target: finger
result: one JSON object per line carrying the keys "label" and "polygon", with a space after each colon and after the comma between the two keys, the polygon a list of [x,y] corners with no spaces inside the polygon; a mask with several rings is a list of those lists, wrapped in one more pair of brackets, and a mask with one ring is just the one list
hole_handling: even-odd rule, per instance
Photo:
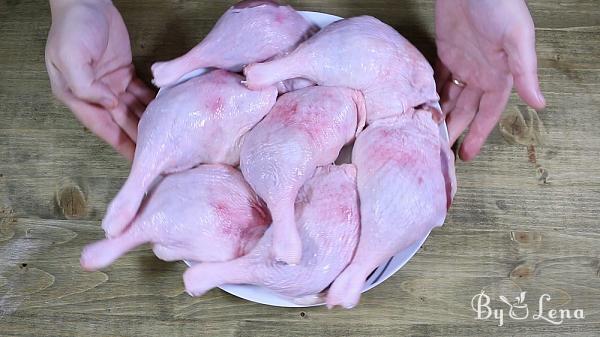
{"label": "finger", "polygon": [[134,68],[132,64],[124,66],[112,71],[112,72],[106,74],[101,77],[101,81],[108,87],[109,87],[114,94],[118,95],[126,91],[126,90],[133,78],[134,74]]}
{"label": "finger", "polygon": [[143,81],[136,76],[134,76],[132,80],[127,89],[127,91],[133,94],[145,107],[153,100],[155,96],[155,92],[148,87]]}
{"label": "finger", "polygon": [[118,99],[116,97],[107,85],[95,79],[94,71],[89,63],[84,63],[77,66],[76,65],[75,61],[72,65],[60,68],[59,68],[64,76],[68,86],[73,94],[78,98],[82,100],[100,105],[107,109],[115,108]]}
{"label": "finger", "polygon": [[520,97],[529,105],[535,109],[543,109],[545,106],[545,100],[539,86],[537,71],[537,57],[535,49],[535,35],[533,25],[524,24],[513,32],[505,37],[504,48],[507,54],[509,67],[514,79],[516,89]]}
{"label": "finger", "polygon": [[140,102],[138,98],[131,93],[130,92],[126,92],[122,94],[120,99],[123,101],[126,106],[128,106],[130,112],[131,112],[139,119],[143,113],[145,109],[145,105],[141,102]]}
{"label": "finger", "polygon": [[459,153],[461,159],[467,161],[471,160],[478,154],[486,139],[497,123],[507,104],[512,85],[501,91],[491,92],[487,92],[482,95],[481,101],[479,106],[479,110],[470,125],[469,130],[462,143]]}
{"label": "finger", "polygon": [[131,161],[135,150],[135,144],[112,119],[110,114],[105,110],[85,102],[69,94],[66,97],[65,103],[73,112],[83,125],[118,151],[122,155]]}
{"label": "finger", "polygon": [[441,94],[441,93],[443,86],[448,80],[451,74],[447,67],[445,66],[441,60],[441,59],[437,58],[436,60],[435,69],[435,77],[436,87],[439,94]]}
{"label": "finger", "polygon": [[135,143],[137,139],[137,130],[139,119],[131,110],[125,99],[126,94],[122,94],[120,97],[119,102],[116,108],[109,110],[110,114],[117,125],[119,125],[124,132],[128,135],[131,140]]}
{"label": "finger", "polygon": [[450,77],[443,87],[440,96],[440,102],[444,116],[451,112],[454,108],[456,101],[463,89],[463,87],[457,85],[452,82]]}
{"label": "finger", "polygon": [[118,151],[122,155],[131,161],[133,157],[135,146],[129,137],[122,132],[118,125],[113,122],[108,112],[96,106],[87,103],[75,97],[68,91],[66,81],[53,63],[47,59],[47,67],[51,81],[52,90],[59,100],[65,103],[69,109],[73,111],[77,119],[91,131]]}
{"label": "finger", "polygon": [[444,178],[445,183],[446,199],[446,206],[448,210],[451,205],[457,190],[457,183],[455,165],[455,156],[450,143],[446,141],[444,137],[440,137],[440,154],[442,174]]}
{"label": "finger", "polygon": [[61,73],[51,61],[46,57],[46,65],[50,81],[52,93],[61,101],[64,102],[69,91],[65,81]]}
{"label": "finger", "polygon": [[457,100],[456,106],[454,108],[447,116],[446,121],[450,138],[450,145],[454,144],[458,138],[467,127],[472,120],[476,113],[481,99],[482,91],[478,89],[467,86],[461,93]]}

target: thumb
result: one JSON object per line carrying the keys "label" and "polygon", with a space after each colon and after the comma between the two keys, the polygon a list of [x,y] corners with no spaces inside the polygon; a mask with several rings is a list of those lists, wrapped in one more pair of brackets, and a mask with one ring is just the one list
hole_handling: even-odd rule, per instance
{"label": "thumb", "polygon": [[539,86],[537,71],[537,57],[535,49],[535,35],[532,23],[521,26],[505,37],[504,48],[507,54],[509,67],[514,79],[515,86],[520,97],[531,107],[538,110],[544,108],[546,103]]}
{"label": "thumb", "polygon": [[117,97],[107,85],[97,80],[92,67],[89,63],[84,63],[79,66],[73,65],[63,68],[63,74],[68,86],[76,97],[82,100],[100,105],[107,109],[113,109],[117,104]]}

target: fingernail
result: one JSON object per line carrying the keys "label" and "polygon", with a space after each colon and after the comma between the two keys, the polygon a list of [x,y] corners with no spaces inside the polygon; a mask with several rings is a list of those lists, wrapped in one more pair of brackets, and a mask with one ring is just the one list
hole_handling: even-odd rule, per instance
{"label": "fingernail", "polygon": [[462,144],[461,145],[458,152],[458,157],[463,161],[469,161],[466,158],[464,147]]}
{"label": "fingernail", "polygon": [[479,149],[468,151],[465,148],[465,143],[462,143],[459,152],[459,156],[461,160],[466,162],[470,161],[478,155],[480,151],[480,149]]}
{"label": "fingernail", "polygon": [[114,108],[116,105],[116,101],[114,98],[110,98],[106,97],[104,98],[102,98],[101,101],[102,105],[106,107],[107,108]]}

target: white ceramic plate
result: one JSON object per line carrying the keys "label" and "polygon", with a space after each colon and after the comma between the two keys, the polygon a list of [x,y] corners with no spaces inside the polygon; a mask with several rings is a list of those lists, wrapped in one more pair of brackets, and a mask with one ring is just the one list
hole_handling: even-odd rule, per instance
{"label": "white ceramic plate", "polygon": [[[238,297],[254,302],[267,305],[283,307],[304,307],[322,305],[326,303],[318,303],[310,305],[300,305],[265,288],[252,285],[224,285],[219,288]],[[412,245],[397,254],[376,269],[367,279],[363,291],[365,292],[380,284],[390,277],[405,265],[414,255],[419,249],[426,239],[428,235],[426,235]],[[300,11],[301,15],[318,26],[322,28],[343,18],[337,16],[318,12]],[[183,76],[178,82],[181,82],[200,75],[209,70],[206,69],[197,69]],[[449,138],[445,122],[440,124],[440,135],[447,139]],[[187,261],[183,261],[189,266],[192,264]]]}

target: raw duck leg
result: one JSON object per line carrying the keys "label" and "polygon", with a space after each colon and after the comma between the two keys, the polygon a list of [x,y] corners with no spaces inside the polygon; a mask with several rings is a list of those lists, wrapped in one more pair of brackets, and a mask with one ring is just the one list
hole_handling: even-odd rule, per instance
{"label": "raw duck leg", "polygon": [[391,27],[372,17],[362,16],[337,21],[326,27],[301,44],[291,53],[271,61],[249,65],[244,70],[248,87],[254,89],[263,88],[287,79],[302,77],[321,85],[346,87],[362,91],[365,97],[367,110],[367,125],[375,120],[403,113],[420,106],[432,112],[436,120],[441,120],[442,116],[437,104],[439,98],[436,91],[432,68],[417,49]]}
{"label": "raw duck leg", "polygon": [[300,192],[296,204],[296,219],[303,245],[302,261],[296,266],[273,263],[270,252],[273,241],[272,228],[268,229],[264,236],[250,253],[238,259],[220,263],[201,263],[190,268],[184,273],[184,281],[187,292],[193,296],[200,296],[212,288],[225,284],[252,284],[264,286],[284,296],[296,298],[306,301],[308,297],[315,297],[328,286],[350,261],[356,247],[359,233],[359,215],[355,176],[356,172],[353,165],[333,166],[318,168],[314,177],[307,182]]}
{"label": "raw duck leg", "polygon": [[267,114],[274,104],[277,96],[277,89],[273,86],[260,91],[252,91],[240,84],[241,76],[222,70],[216,70],[168,89],[149,104],[139,123],[138,139],[131,171],[126,182],[108,208],[102,226],[109,237],[115,236],[124,230],[133,219],[144,196],[153,181],[161,174],[181,171],[203,163],[217,163],[237,165],[243,136]]}
{"label": "raw duck leg", "polygon": [[446,161],[450,158],[440,143],[438,125],[432,120],[429,111],[417,110],[412,114],[408,114],[377,121],[367,127],[358,137],[353,150],[353,162],[357,167],[357,184],[360,198],[361,226],[361,234],[359,244],[352,262],[340,275],[332,285],[328,293],[327,302],[329,307],[340,305],[346,308],[354,307],[358,302],[367,277],[378,266],[428,233],[432,228],[442,225],[454,190],[453,171],[444,171],[454,165]]}
{"label": "raw duck leg", "polygon": [[247,134],[241,149],[240,166],[245,178],[261,198],[265,200],[273,218],[273,256],[275,260],[291,264],[297,264],[301,260],[302,246],[295,222],[294,209],[297,193],[307,179],[311,177],[317,167],[333,163],[344,145],[354,140],[355,136],[364,126],[364,100],[360,92],[344,88],[315,86],[288,93],[280,97],[271,111],[256,127]]}
{"label": "raw duck leg", "polygon": [[235,5],[226,11],[203,41],[184,55],[171,61],[155,63],[152,67],[155,85],[160,87],[173,84],[183,75],[198,68],[213,67],[237,72],[242,70],[243,66],[251,63],[264,61],[278,55],[284,54],[294,49],[300,42],[316,32],[317,28],[305,19],[290,6],[280,5],[275,1],[255,1],[243,1]]}
{"label": "raw duck leg", "polygon": [[87,270],[97,270],[106,267],[128,251],[144,243],[152,243],[154,252],[158,258],[168,261],[181,260],[207,261],[211,262],[231,260],[246,254],[252,249],[263,235],[270,221],[265,205],[259,199],[237,170],[227,165],[202,165],[190,170],[170,175],[157,184],[145,201],[139,213],[128,229],[117,237],[96,242],[84,248],[81,259],[81,266]]}

